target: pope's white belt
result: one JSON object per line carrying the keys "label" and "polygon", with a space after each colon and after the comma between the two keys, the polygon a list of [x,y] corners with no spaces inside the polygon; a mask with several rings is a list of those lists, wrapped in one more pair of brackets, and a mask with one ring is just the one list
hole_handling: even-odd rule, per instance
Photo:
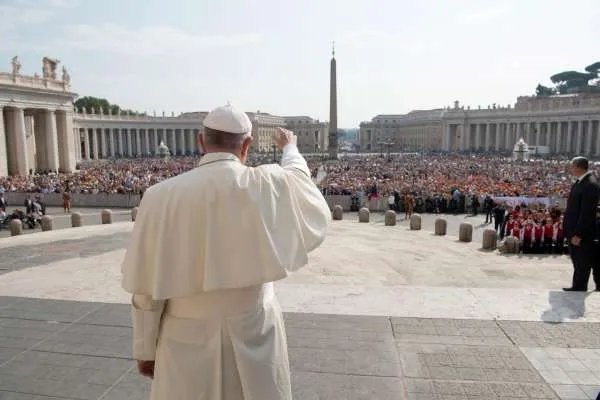
{"label": "pope's white belt", "polygon": [[238,289],[228,289],[202,293],[189,297],[168,299],[166,306],[166,314],[174,317],[189,318],[223,317],[243,314],[261,309],[265,301],[269,301],[266,295],[265,285],[257,285]]}

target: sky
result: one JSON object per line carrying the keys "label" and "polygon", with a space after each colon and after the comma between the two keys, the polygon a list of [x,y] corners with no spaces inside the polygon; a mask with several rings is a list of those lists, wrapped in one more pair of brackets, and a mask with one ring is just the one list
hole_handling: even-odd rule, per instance
{"label": "sky", "polygon": [[458,100],[463,105],[515,104],[517,96],[533,94],[538,83],[550,85],[550,75],[566,70],[579,70],[600,59],[600,1],[596,0],[418,0],[306,0],[300,1],[278,0],[102,0],[0,0],[0,71],[10,71],[10,59],[18,54],[24,74],[41,73],[42,57],[58,58],[69,70],[73,90],[81,96],[103,97],[122,107],[151,113],[204,111],[229,103],[246,111],[259,111],[279,115],[306,115],[325,121],[329,118],[329,68],[332,40],[335,44],[338,75],[338,127],[351,128],[380,114],[400,114],[419,109],[443,108]]}

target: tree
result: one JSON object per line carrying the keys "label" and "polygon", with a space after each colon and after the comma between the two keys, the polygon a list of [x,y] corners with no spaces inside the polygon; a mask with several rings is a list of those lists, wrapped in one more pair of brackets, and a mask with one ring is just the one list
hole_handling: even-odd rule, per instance
{"label": "tree", "polygon": [[128,113],[132,115],[146,115],[146,113],[141,113],[136,111],[130,110],[123,110],[120,106],[115,104],[111,104],[107,99],[102,98],[98,98],[91,96],[85,96],[77,99],[74,103],[74,105],[77,109],[83,111],[84,109],[86,113],[91,114],[95,112],[98,113],[101,111],[105,114],[111,114]]}
{"label": "tree", "polygon": [[103,113],[108,114],[108,111],[111,106],[107,99],[99,98],[89,96],[85,96],[80,98],[76,100],[74,104],[76,108],[83,111],[84,109],[86,113],[100,112],[101,109]]}
{"label": "tree", "polygon": [[544,86],[540,84],[536,87],[536,96],[540,97],[549,96],[556,94],[581,93],[600,92],[600,79],[598,79],[600,74],[600,61],[591,64],[584,68],[586,72],[572,71],[565,71],[555,74],[550,77],[551,81],[555,84],[554,88]]}
{"label": "tree", "polygon": [[552,82],[558,85],[564,85],[566,89],[566,93],[576,93],[585,92],[589,86],[588,82],[593,79],[597,78],[597,74],[588,72],[584,73],[576,71],[566,71],[559,73],[552,76],[550,78]]}
{"label": "tree", "polygon": [[553,95],[557,93],[556,89],[544,86],[540,84],[536,87],[536,96],[539,97],[544,97]]}

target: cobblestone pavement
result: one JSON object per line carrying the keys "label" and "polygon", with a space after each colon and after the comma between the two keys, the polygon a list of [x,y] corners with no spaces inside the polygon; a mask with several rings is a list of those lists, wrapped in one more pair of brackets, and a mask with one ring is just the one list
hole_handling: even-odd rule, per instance
{"label": "cobblestone pavement", "polygon": [[[600,341],[589,336],[600,329],[600,324],[553,324],[441,319],[400,318],[287,313],[286,320],[295,399],[417,399],[477,400],[504,399],[594,399],[600,388]],[[2,297],[0,301],[0,400],[81,399],[123,400],[148,399],[149,381],[138,376],[130,356],[131,336],[130,315],[128,305]],[[519,343],[524,334],[530,340],[527,347],[520,347]],[[543,347],[530,347],[533,342],[547,344]],[[585,344],[587,348],[576,347]]]}

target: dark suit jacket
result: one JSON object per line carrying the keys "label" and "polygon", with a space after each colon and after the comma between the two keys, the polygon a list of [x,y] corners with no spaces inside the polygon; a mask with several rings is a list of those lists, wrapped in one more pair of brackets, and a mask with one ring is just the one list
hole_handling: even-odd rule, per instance
{"label": "dark suit jacket", "polygon": [[566,238],[569,240],[575,235],[581,237],[583,243],[592,243],[595,236],[595,229],[596,211],[598,204],[600,193],[600,187],[596,178],[593,174],[589,174],[583,179],[573,185],[567,202],[567,207],[564,214],[564,229]]}

